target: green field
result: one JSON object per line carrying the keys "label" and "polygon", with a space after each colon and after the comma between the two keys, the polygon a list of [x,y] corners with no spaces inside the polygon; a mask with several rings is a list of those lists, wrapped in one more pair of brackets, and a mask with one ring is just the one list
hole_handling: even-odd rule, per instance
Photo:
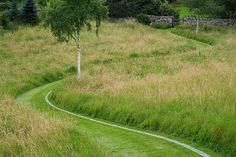
{"label": "green field", "polygon": [[[54,91],[52,99],[63,108],[76,112],[83,113],[93,117],[97,117],[119,123],[157,131],[188,139],[210,148],[218,152],[223,152],[231,155],[235,154],[235,135],[236,121],[235,103],[236,93],[235,88],[236,84],[235,57],[235,29],[229,29],[222,31],[215,28],[210,29],[199,34],[198,37],[204,38],[203,43],[213,37],[215,41],[210,44],[214,46],[203,45],[197,42],[176,36],[172,35],[167,32],[162,32],[155,30],[157,36],[153,42],[151,38],[145,45],[148,49],[144,50],[142,44],[145,40],[140,41],[137,37],[135,43],[130,38],[121,33],[115,33],[117,38],[125,39],[117,42],[116,46],[110,47],[105,46],[101,43],[107,43],[106,38],[112,38],[108,36],[102,31],[108,26],[104,26],[101,33],[100,42],[95,49],[98,51],[92,54],[88,51],[85,44],[82,76],[80,80],[73,78],[66,82],[64,86]],[[131,49],[126,48],[124,49],[118,48],[124,46],[122,41],[127,42]],[[187,29],[175,28],[180,32],[195,31],[188,28]],[[147,39],[150,35],[146,32],[142,35],[142,39]],[[126,28],[125,27],[124,31],[132,33],[133,28]],[[132,38],[140,33],[133,33]],[[159,42],[152,45],[155,40]],[[88,43],[85,38],[84,43]],[[163,39],[169,40],[164,42]]]}
{"label": "green field", "polygon": [[[13,32],[4,32],[3,36],[0,36],[0,73],[1,71],[0,80],[0,157],[19,157],[32,156],[36,157],[51,156],[84,156],[103,157],[107,154],[101,149],[99,144],[82,131],[74,126],[74,123],[69,119],[62,118],[58,116],[40,112],[25,101],[21,102],[16,101],[14,97],[36,87],[62,78],[74,72],[71,52],[65,53],[62,49],[70,49],[67,45],[59,44],[52,38],[49,32],[40,27],[30,28],[25,27]],[[72,62],[63,62],[63,60]]]}
{"label": "green field", "polygon": [[[95,156],[148,156],[196,156],[194,153],[164,141],[99,125],[71,117],[53,110],[45,105],[44,97],[51,88],[48,86],[44,88],[39,88],[25,96],[20,96],[24,93],[42,85],[67,77],[64,81],[54,86],[53,95],[49,98],[60,107],[73,112],[79,113],[111,122],[157,133],[179,140],[194,146],[214,156],[236,156],[236,114],[235,110],[236,98],[236,52],[236,28],[229,28],[201,27],[198,37],[192,35],[195,29],[178,27],[170,30],[160,30],[138,24],[132,20],[120,22],[104,22],[100,30],[99,38],[92,32],[83,31],[81,38],[82,58],[82,72],[79,80],[73,75],[76,71],[76,48],[73,43],[64,44],[56,42],[49,31],[40,26],[34,27],[21,27],[13,32],[4,32],[0,38],[0,105],[0,156],[82,156],[86,157]],[[20,102],[14,99],[17,95],[23,98]]]}

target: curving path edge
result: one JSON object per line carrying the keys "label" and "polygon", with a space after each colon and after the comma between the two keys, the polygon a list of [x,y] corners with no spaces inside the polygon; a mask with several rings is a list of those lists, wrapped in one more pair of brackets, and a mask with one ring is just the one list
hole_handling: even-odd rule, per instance
{"label": "curving path edge", "polygon": [[70,115],[84,119],[98,123],[115,128],[117,128],[128,131],[141,134],[150,136],[164,140],[175,144],[183,147],[194,152],[199,155],[203,157],[211,157],[211,156],[207,154],[202,151],[195,148],[191,146],[176,140],[171,139],[163,136],[150,133],[133,129],[128,128],[113,124],[105,122],[91,118],[77,114],[71,112],[63,109],[59,108],[56,106],[51,102],[50,103],[49,96],[51,95],[52,91],[50,91],[45,97],[45,102],[53,108],[59,111],[66,113]]}

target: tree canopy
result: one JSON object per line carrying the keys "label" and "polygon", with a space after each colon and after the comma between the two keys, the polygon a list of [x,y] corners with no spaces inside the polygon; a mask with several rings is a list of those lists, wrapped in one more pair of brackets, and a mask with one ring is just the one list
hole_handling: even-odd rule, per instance
{"label": "tree canopy", "polygon": [[217,1],[219,0],[184,0],[184,4],[191,9],[193,14],[197,16],[214,17],[218,16],[223,10],[225,8]]}
{"label": "tree canopy", "polygon": [[183,0],[183,3],[188,7],[193,10],[195,14],[203,15],[209,17],[229,18],[233,19],[234,18],[236,18],[236,0]]}
{"label": "tree canopy", "polygon": [[23,16],[23,21],[28,24],[36,24],[38,21],[38,16],[36,6],[34,0],[25,0],[25,3],[23,9],[22,18]]}
{"label": "tree canopy", "polygon": [[136,17],[138,14],[145,14],[161,16],[162,15],[171,15],[177,17],[178,17],[178,13],[169,5],[168,1],[164,0],[107,0],[106,3],[109,9],[109,16],[113,18]]}
{"label": "tree canopy", "polygon": [[89,30],[91,30],[92,26],[91,24],[92,20],[96,20],[96,31],[97,33],[101,22],[101,20],[107,16],[107,8],[103,5],[103,1],[101,0],[55,0],[57,1],[52,1],[47,8],[44,15],[45,23],[46,25],[51,26],[51,30],[54,35],[56,36],[59,41],[64,41],[68,42],[70,39],[74,39],[78,45],[80,33],[82,28],[85,27]]}
{"label": "tree canopy", "polygon": [[223,6],[224,8],[223,12],[221,13],[221,17],[226,18],[236,18],[236,0],[215,0],[219,2],[219,4]]}
{"label": "tree canopy", "polygon": [[107,16],[107,8],[103,5],[103,1],[101,0],[58,0],[50,3],[49,7],[47,8],[44,16],[46,25],[51,27],[51,30],[53,34],[59,41],[63,41],[68,42],[72,38],[75,42],[78,49],[78,79],[80,76],[80,33],[82,29],[86,26],[87,30],[91,30],[92,26],[91,22],[92,23],[95,19],[96,27],[96,32],[98,36],[98,29],[101,23],[101,20]]}

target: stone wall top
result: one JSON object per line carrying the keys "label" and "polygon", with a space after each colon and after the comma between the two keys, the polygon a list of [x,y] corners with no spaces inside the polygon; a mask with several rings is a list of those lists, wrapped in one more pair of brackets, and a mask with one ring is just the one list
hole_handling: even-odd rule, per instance
{"label": "stone wall top", "polygon": [[[236,26],[236,19],[223,19],[211,18],[205,19],[207,18],[201,18],[203,19],[199,19],[199,24],[202,25],[206,25],[221,26]],[[183,24],[188,25],[196,25],[197,23],[197,19],[194,17],[186,17],[185,19],[184,17]]]}
{"label": "stone wall top", "polygon": [[174,16],[162,16],[148,15],[150,19],[151,23],[163,23],[173,26],[174,22]]}

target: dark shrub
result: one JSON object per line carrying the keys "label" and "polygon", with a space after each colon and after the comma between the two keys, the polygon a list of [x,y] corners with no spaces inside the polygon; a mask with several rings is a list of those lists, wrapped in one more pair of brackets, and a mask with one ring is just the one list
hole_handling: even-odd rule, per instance
{"label": "dark shrub", "polygon": [[36,6],[34,0],[26,0],[23,8],[23,12],[22,14],[23,20],[25,23],[34,25],[35,24],[38,22],[38,18]]}
{"label": "dark shrub", "polygon": [[153,28],[162,29],[167,29],[173,27],[171,25],[164,23],[155,23],[151,25]]}
{"label": "dark shrub", "polygon": [[158,16],[163,15],[172,15],[176,17],[178,17],[178,13],[173,9],[171,7],[166,0],[107,0],[106,3],[109,9],[109,16],[113,18],[135,17],[139,14],[141,13],[150,15],[154,15]]}
{"label": "dark shrub", "polygon": [[7,29],[9,25],[9,23],[8,19],[5,14],[1,13],[0,16],[0,25],[3,29]]}
{"label": "dark shrub", "polygon": [[151,23],[150,19],[147,15],[140,13],[142,14],[138,14],[136,17],[137,21],[143,24],[148,25]]}
{"label": "dark shrub", "polygon": [[107,0],[106,3],[107,7],[108,5],[109,11],[109,16],[113,18],[119,18],[130,17],[131,15],[131,10],[127,9],[129,8],[128,6],[128,2],[124,0]]}
{"label": "dark shrub", "polygon": [[236,1],[234,0],[218,0],[220,5],[223,5],[223,9],[224,8],[222,12],[220,14],[221,18],[225,18],[234,19],[236,18]]}
{"label": "dark shrub", "polygon": [[163,2],[160,0],[138,0],[134,2],[134,6],[135,5],[137,6],[136,11],[138,13],[142,13],[150,15],[161,15],[160,8],[160,7]]}
{"label": "dark shrub", "polygon": [[15,21],[17,17],[18,12],[17,5],[17,1],[16,0],[12,0],[9,10],[7,12],[8,16],[11,21]]}
{"label": "dark shrub", "polygon": [[179,16],[178,12],[171,7],[168,3],[162,3],[160,7],[160,12],[162,16],[174,16],[177,20],[179,17]]}

